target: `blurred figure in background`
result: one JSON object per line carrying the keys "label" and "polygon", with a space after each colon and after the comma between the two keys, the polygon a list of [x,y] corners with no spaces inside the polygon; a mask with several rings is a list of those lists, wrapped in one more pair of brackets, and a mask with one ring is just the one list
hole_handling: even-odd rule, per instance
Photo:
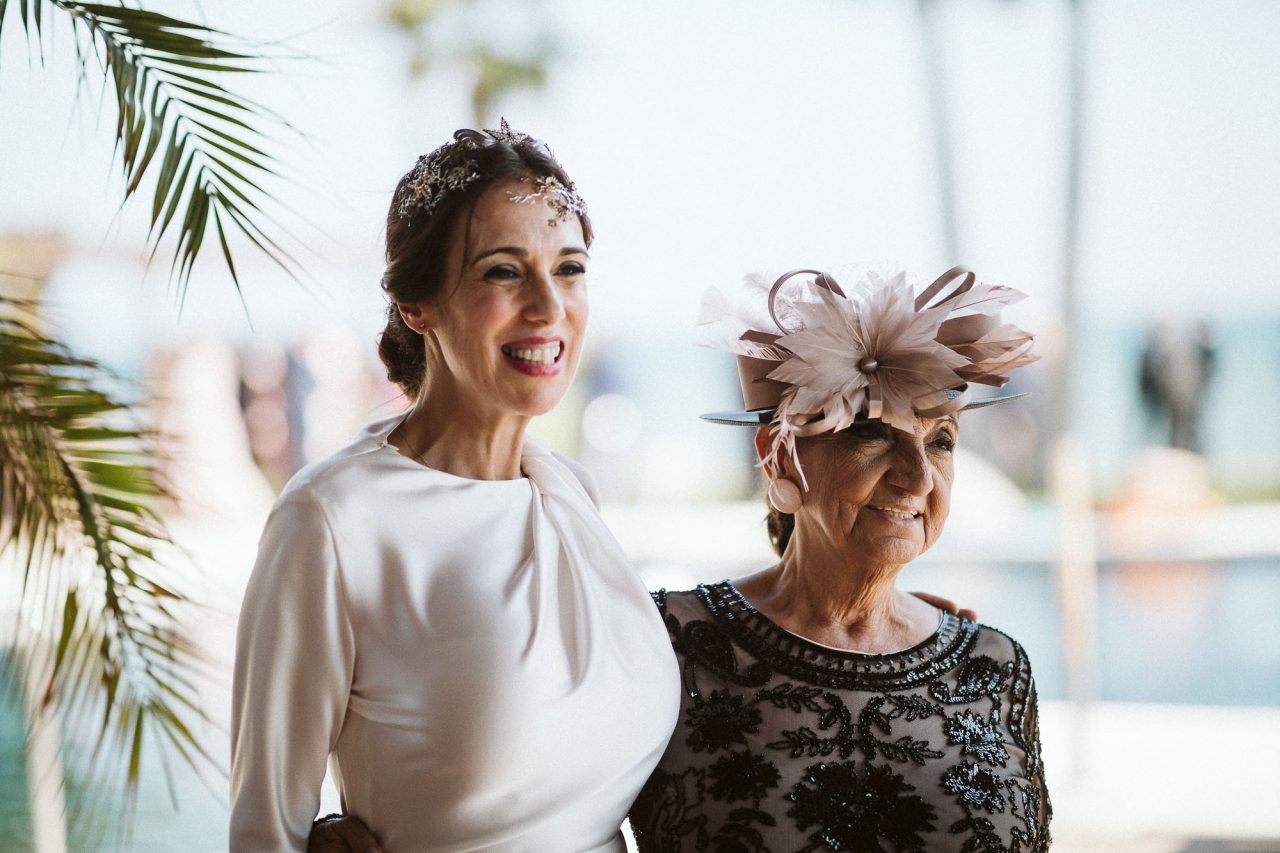
{"label": "blurred figure in background", "polygon": [[1191,328],[1179,326],[1167,319],[1156,323],[1149,332],[1142,356],[1139,380],[1143,401],[1153,420],[1167,420],[1169,446],[1199,454],[1202,450],[1199,430],[1200,412],[1213,367],[1215,352],[1211,331],[1207,321],[1200,320]]}
{"label": "blurred figure in background", "polygon": [[240,352],[240,379],[238,395],[246,432],[254,460],[277,491],[301,466],[299,424],[292,414],[296,407],[293,402],[299,392],[288,380],[298,372],[291,370],[287,352],[275,342],[256,341]]}

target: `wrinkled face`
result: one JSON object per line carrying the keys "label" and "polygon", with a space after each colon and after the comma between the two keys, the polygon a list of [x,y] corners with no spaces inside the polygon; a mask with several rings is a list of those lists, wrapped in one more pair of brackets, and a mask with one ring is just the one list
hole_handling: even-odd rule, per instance
{"label": "wrinkled face", "polygon": [[446,387],[470,409],[496,416],[536,416],[550,411],[562,398],[576,372],[588,315],[586,269],[588,258],[581,225],[576,216],[559,222],[542,198],[513,203],[511,195],[529,191],[529,184],[513,181],[494,185],[477,200],[468,233],[466,219],[460,220],[452,237],[446,269],[450,277],[440,301],[416,304],[430,329],[427,338],[429,388]]}
{"label": "wrinkled face", "polygon": [[797,529],[808,528],[829,541],[829,546],[877,563],[905,565],[933,545],[945,524],[954,472],[953,457],[958,438],[957,423],[952,417],[937,419],[916,418],[914,435],[877,421],[861,423],[841,432],[797,440],[797,449],[809,486],[797,518]]}

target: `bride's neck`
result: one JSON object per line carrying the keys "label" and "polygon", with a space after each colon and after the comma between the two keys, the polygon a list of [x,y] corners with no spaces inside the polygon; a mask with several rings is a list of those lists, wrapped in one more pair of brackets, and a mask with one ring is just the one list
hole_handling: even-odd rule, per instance
{"label": "bride's neck", "polygon": [[530,419],[525,416],[482,411],[473,401],[453,399],[439,393],[424,393],[415,403],[408,415],[387,439],[403,453],[430,468],[470,479],[493,480],[515,479],[522,476],[520,466],[525,430]]}

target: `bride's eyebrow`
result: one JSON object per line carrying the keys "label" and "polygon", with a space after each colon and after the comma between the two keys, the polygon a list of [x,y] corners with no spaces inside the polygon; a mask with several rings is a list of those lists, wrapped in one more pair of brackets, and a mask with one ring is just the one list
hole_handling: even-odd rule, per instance
{"label": "bride's eyebrow", "polygon": [[[528,251],[523,248],[515,246],[503,246],[487,250],[480,253],[470,261],[470,265],[473,266],[489,256],[500,254],[509,254],[524,258],[529,256]],[[569,255],[582,255],[589,258],[589,254],[585,248],[574,246],[567,246],[560,249],[558,254],[562,256]]]}
{"label": "bride's eyebrow", "polygon": [[511,254],[520,257],[528,257],[528,253],[524,248],[513,246],[503,246],[487,250],[480,253],[473,258],[469,264],[473,266],[485,258],[498,254]]}

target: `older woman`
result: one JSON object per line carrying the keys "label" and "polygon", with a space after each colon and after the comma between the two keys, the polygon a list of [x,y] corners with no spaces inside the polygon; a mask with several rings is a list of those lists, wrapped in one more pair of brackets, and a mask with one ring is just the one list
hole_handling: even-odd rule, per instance
{"label": "older woman", "polygon": [[656,596],[682,670],[682,706],[676,735],[630,813],[640,851],[1040,851],[1048,848],[1050,808],[1039,751],[1035,691],[1027,654],[1006,634],[930,606],[895,587],[900,570],[935,543],[947,520],[961,410],[999,401],[970,402],[967,382],[1002,385],[1009,370],[1033,360],[1029,335],[998,321],[999,308],[1021,294],[983,285],[957,268],[916,297],[903,277],[866,276],[848,291],[824,272],[789,273],[772,285],[749,279],[747,295],[709,297],[711,343],[738,354],[748,412],[706,416],[713,421],[753,426],[771,505],[768,527],[779,563],[748,577]]}
{"label": "older woman", "polygon": [[525,436],[529,420],[557,405],[573,378],[586,330],[590,221],[572,182],[544,145],[503,125],[497,131],[466,131],[419,161],[398,185],[387,222],[387,266],[382,285],[391,303],[380,350],[390,376],[414,403],[406,412],[372,423],[351,445],[293,477],[267,522],[240,616],[233,695],[230,845],[233,851],[306,850],[327,761],[331,760],[345,809],[364,820],[388,850],[624,851],[620,823],[668,741],[678,707],[678,675],[657,611],[600,517],[580,468]]}

